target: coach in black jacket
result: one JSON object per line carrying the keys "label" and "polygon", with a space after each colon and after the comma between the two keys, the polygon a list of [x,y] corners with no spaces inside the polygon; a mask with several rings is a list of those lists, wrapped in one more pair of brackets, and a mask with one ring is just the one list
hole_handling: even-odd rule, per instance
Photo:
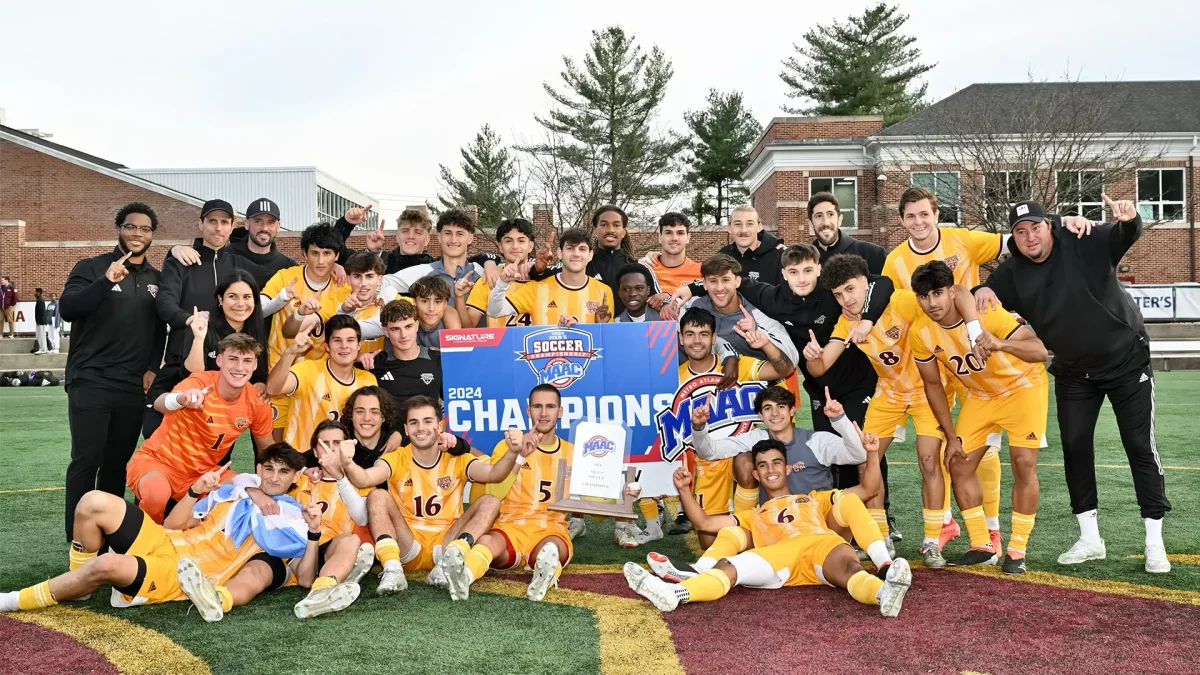
{"label": "coach in black jacket", "polygon": [[975,296],[981,307],[993,300],[1022,316],[1054,355],[1050,371],[1056,378],[1055,394],[1067,482],[1073,510],[1080,522],[1081,539],[1058,559],[1060,564],[1073,564],[1105,557],[1106,551],[1097,526],[1097,498],[1093,443],[1097,416],[1106,395],[1112,405],[1133,476],[1137,500],[1146,525],[1146,572],[1166,572],[1171,569],[1161,539],[1162,517],[1171,508],[1165,493],[1164,472],[1154,438],[1154,384],[1149,345],[1140,311],[1116,278],[1117,263],[1142,234],[1142,221],[1131,201],[1114,202],[1104,195],[1105,204],[1117,222],[1095,226],[1089,235],[1080,237],[1067,232],[1056,219],[1047,218],[1040,203],[1018,202],[1010,212],[1012,257],[1000,265]]}
{"label": "coach in black jacket", "polygon": [[126,464],[135,448],[141,427],[144,396],[154,379],[161,361],[166,334],[165,325],[156,317],[155,296],[159,292],[160,273],[144,258],[158,224],[156,213],[146,204],[132,203],[120,209],[115,220],[120,241],[114,251],[79,261],[72,270],[59,303],[62,318],[73,325],[65,379],[71,435],[71,459],[66,472],[66,529],[68,540],[72,540],[74,511],[79,499],[90,490],[99,489],[119,496],[124,494]]}
{"label": "coach in black jacket", "polygon": [[807,206],[808,219],[812,225],[815,236],[813,243],[820,252],[820,263],[824,264],[831,256],[839,254],[851,254],[860,256],[866,261],[869,274],[881,276],[887,253],[883,248],[875,244],[858,240],[845,234],[841,229],[843,216],[836,196],[828,192],[818,192],[809,199]]}
{"label": "coach in black jacket", "polygon": [[784,246],[783,241],[763,229],[757,212],[752,206],[744,205],[735,209],[730,216],[730,235],[734,242],[722,248],[717,252],[729,255],[739,262],[742,270],[741,275],[744,279],[775,285],[783,284],[780,260],[781,253]]}
{"label": "coach in black jacket", "polygon": [[264,287],[275,273],[282,269],[297,266],[298,262],[284,254],[279,250],[275,241],[280,227],[280,209],[276,203],[266,198],[258,198],[247,207],[246,214],[245,227],[233,229],[229,238],[231,251],[263,268],[263,274],[256,276],[255,280],[260,288]]}

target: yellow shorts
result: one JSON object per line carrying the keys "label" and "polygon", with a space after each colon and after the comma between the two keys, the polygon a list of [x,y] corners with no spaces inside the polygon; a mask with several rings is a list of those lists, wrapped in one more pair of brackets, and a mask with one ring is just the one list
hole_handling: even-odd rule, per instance
{"label": "yellow shorts", "polygon": [[[420,551],[414,558],[403,564],[405,572],[431,570],[435,563],[435,549],[437,553],[437,557],[440,558],[445,532],[431,532],[413,529],[412,533],[416,542],[420,545]],[[402,556],[405,551],[401,551]]]}
{"label": "yellow shorts", "polygon": [[1003,430],[1008,433],[1010,446],[1039,449],[1047,446],[1046,437],[1049,384],[1042,384],[1036,386],[1018,390],[995,399],[966,398],[962,403],[956,424],[956,433],[959,437],[966,453],[990,444],[989,435]]}
{"label": "yellow shorts", "polygon": [[[120,600],[123,605],[133,605],[152,604],[183,599],[184,595],[178,583],[177,574],[179,556],[174,545],[162,525],[155,523],[147,514],[143,520],[137,536],[124,555],[134,556],[141,559],[145,565],[145,574],[138,590],[133,596],[120,594]],[[118,603],[114,594],[114,606]]]}
{"label": "yellow shorts", "polygon": [[864,427],[864,432],[874,434],[881,438],[892,438],[898,427],[902,429],[906,427],[907,420],[911,415],[917,436],[927,436],[942,439],[944,436],[927,402],[909,404],[889,401],[879,396],[874,396],[868,404]]}
{"label": "yellow shorts", "polygon": [[775,571],[781,586],[828,585],[823,575],[822,567],[826,559],[837,546],[846,545],[846,540],[835,533],[795,536],[772,545],[750,549],[747,553],[755,554],[770,564]]}
{"label": "yellow shorts", "polygon": [[270,403],[272,411],[273,423],[273,429],[286,429],[290,416],[291,396],[270,396]]}
{"label": "yellow shorts", "polygon": [[725,515],[731,513],[731,505],[734,493],[733,458],[710,461],[696,458],[693,493],[705,513],[711,515]]}
{"label": "yellow shorts", "polygon": [[567,557],[566,561],[559,560],[564,567],[573,556],[573,544],[565,526],[556,526],[544,527],[532,525],[519,525],[515,523],[498,524],[490,531],[498,534],[504,538],[510,563],[505,569],[515,569],[522,565],[529,569],[535,560],[534,549],[544,540],[550,537],[557,537],[565,543],[567,551]]}

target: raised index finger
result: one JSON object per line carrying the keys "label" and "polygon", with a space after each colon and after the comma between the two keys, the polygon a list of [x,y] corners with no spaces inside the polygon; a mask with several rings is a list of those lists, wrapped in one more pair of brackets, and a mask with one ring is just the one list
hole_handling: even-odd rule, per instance
{"label": "raised index finger", "polygon": [[815,343],[817,342],[817,339],[813,330],[811,328],[809,331],[810,336],[810,340]]}
{"label": "raised index finger", "polygon": [[1115,203],[1106,193],[1102,193],[1102,199],[1106,206],[1110,207],[1110,210],[1115,207]]}
{"label": "raised index finger", "polygon": [[825,398],[827,404],[831,399],[830,391],[827,385],[824,389],[825,393]]}
{"label": "raised index finger", "polygon": [[127,253],[118,260],[118,262],[124,263],[125,262],[131,257],[132,253],[132,251],[128,251]]}
{"label": "raised index finger", "polygon": [[747,309],[746,309],[745,305],[741,305],[741,310],[745,317],[746,318],[752,321],[753,321],[753,317],[749,314]]}

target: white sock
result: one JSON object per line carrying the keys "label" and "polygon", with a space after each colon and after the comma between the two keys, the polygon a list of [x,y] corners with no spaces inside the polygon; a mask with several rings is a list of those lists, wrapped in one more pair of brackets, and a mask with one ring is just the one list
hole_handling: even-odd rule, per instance
{"label": "white sock", "polygon": [[663,535],[661,519],[655,518],[649,520],[646,522],[645,533],[656,538],[661,538]]}
{"label": "white sock", "polygon": [[0,593],[0,612],[11,612],[18,611],[19,607],[19,599],[20,591],[11,591],[13,592]]}
{"label": "white sock", "polygon": [[927,544],[932,544],[936,547],[941,541],[937,538],[933,538],[925,537],[923,540],[923,546]]}
{"label": "white sock", "polygon": [[998,516],[996,517],[987,517],[985,518],[988,530],[1000,530],[1000,525]]}
{"label": "white sock", "polygon": [[402,565],[400,562],[393,560],[389,560],[383,564],[384,571],[391,571],[399,569],[402,569]]}
{"label": "white sock", "polygon": [[1162,529],[1163,519],[1155,519],[1145,518],[1146,536],[1145,542],[1147,547],[1154,545],[1163,546],[1162,533]]}
{"label": "white sock", "polygon": [[693,564],[693,568],[700,573],[706,572],[714,567],[718,561],[715,559],[708,557],[701,557]]}
{"label": "white sock", "polygon": [[943,524],[946,525],[950,524],[953,520],[952,509],[948,509],[944,511],[943,518]]}
{"label": "white sock", "polygon": [[1098,528],[1098,513],[1095,509],[1082,513],[1076,514],[1080,529],[1080,540],[1092,543],[1100,543],[1101,540]]}
{"label": "white sock", "polygon": [[888,553],[885,542],[881,539],[870,544],[867,549],[868,554],[877,568],[886,563],[891,562],[891,557]]}

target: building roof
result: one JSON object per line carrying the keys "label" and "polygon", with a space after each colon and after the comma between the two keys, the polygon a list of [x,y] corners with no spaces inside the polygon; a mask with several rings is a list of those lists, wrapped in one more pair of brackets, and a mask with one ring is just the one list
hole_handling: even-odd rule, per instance
{"label": "building roof", "polygon": [[113,170],[121,170],[126,168],[124,165],[91,155],[75,149],[52,142],[38,136],[32,135],[7,126],[0,126],[0,132],[14,136],[18,138],[76,158],[94,164]]}
{"label": "building roof", "polygon": [[876,137],[931,136],[966,133],[1019,134],[1026,131],[1023,121],[1030,118],[1029,105],[1061,106],[1069,110],[1054,117],[1086,120],[1092,128],[1076,130],[1098,133],[1200,133],[1200,81],[1144,81],[1137,82],[986,83],[973,84],[938,102],[921,112],[879,132]]}

